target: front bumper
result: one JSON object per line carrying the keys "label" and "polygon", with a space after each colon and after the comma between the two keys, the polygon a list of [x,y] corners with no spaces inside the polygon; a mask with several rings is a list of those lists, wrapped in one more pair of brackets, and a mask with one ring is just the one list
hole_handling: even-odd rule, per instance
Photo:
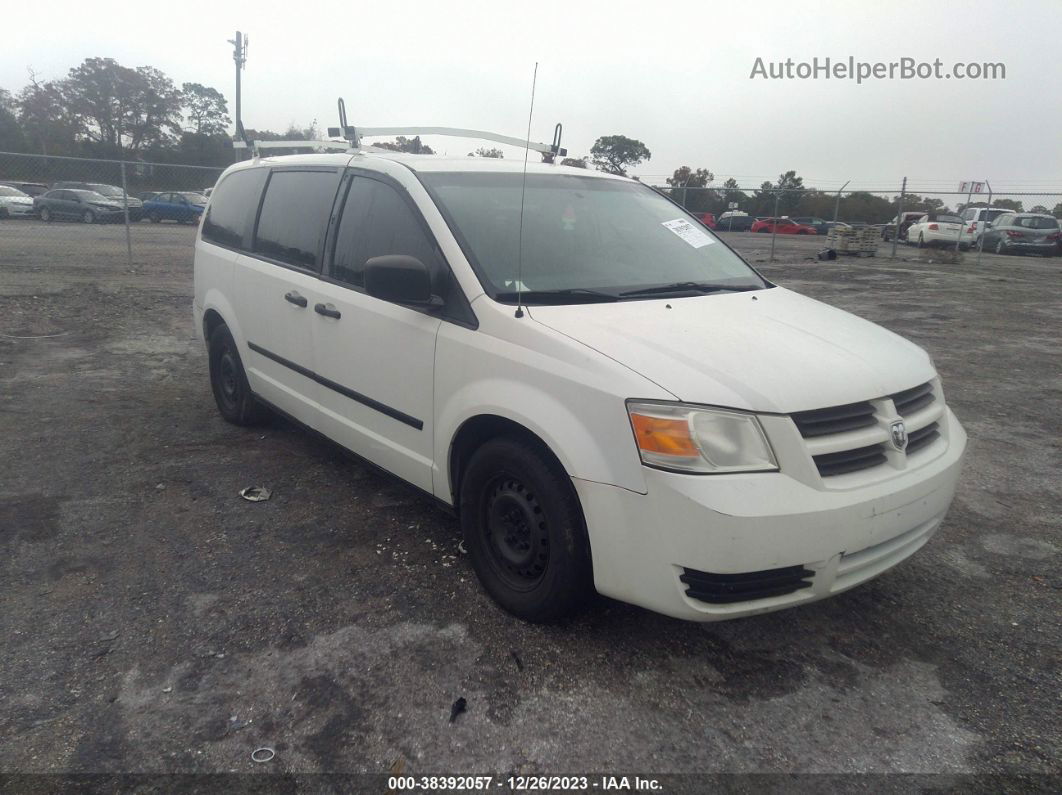
{"label": "front bumper", "polygon": [[[937,530],[952,500],[966,443],[965,432],[948,410],[949,438],[946,450],[925,464],[863,487],[846,490],[823,490],[794,479],[782,472],[708,476],[680,475],[646,468],[647,494],[573,478],[585,514],[592,550],[595,585],[599,593],[678,618],[701,621],[722,620],[776,610],[825,598],[875,577],[915,553]],[[718,604],[691,598],[681,577],[688,570],[734,575],[800,566],[813,572],[809,586],[776,596]]]}
{"label": "front bumper", "polygon": [[9,217],[31,217],[35,214],[35,210],[32,204],[10,204],[0,207],[0,211],[5,211]]}

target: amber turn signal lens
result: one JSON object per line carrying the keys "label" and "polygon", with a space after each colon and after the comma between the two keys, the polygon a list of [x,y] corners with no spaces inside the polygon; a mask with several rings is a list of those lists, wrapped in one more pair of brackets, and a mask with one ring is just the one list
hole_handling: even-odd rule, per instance
{"label": "amber turn signal lens", "polygon": [[667,418],[648,416],[641,414],[631,413],[631,418],[638,446],[644,452],[687,458],[700,456],[699,452],[691,436],[688,419]]}

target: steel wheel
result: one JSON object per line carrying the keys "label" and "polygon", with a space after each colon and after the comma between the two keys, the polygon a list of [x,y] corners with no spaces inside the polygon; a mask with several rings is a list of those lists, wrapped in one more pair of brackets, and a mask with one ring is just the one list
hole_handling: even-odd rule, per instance
{"label": "steel wheel", "polygon": [[549,559],[549,533],[546,518],[536,497],[522,482],[511,476],[499,475],[488,487],[485,498],[483,527],[491,564],[500,578],[511,588],[518,590],[528,590],[535,587],[543,578]]}

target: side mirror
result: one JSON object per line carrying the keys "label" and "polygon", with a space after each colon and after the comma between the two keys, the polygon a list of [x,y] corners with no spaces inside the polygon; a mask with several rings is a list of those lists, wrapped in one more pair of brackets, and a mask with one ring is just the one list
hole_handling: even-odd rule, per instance
{"label": "side mirror", "polygon": [[443,302],[441,298],[432,294],[431,277],[427,266],[415,257],[404,255],[385,255],[369,259],[365,264],[364,283],[366,291],[369,295],[390,302],[423,306],[441,306]]}

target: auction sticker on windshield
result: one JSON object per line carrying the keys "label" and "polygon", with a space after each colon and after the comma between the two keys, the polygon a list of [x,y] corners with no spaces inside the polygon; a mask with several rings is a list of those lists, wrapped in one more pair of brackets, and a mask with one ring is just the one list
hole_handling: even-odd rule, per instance
{"label": "auction sticker on windshield", "polygon": [[662,225],[667,228],[691,246],[695,248],[699,248],[713,243],[713,239],[688,221],[683,219],[670,220],[662,223]]}

